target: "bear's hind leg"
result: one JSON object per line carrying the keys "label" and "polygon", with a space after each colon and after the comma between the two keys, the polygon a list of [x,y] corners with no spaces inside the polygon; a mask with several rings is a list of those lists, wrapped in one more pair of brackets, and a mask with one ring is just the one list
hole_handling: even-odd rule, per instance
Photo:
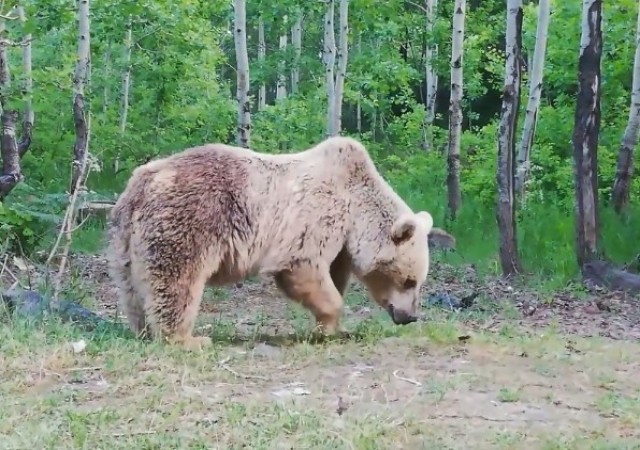
{"label": "bear's hind leg", "polygon": [[153,278],[150,282],[151,292],[150,301],[146,303],[148,321],[156,336],[161,336],[170,343],[179,345],[189,350],[199,350],[211,344],[211,338],[204,336],[193,336],[193,330],[203,294],[206,278],[203,274],[197,273],[190,276],[181,276],[176,279],[166,276]]}
{"label": "bear's hind leg", "polygon": [[347,251],[346,247],[343,247],[330,266],[330,272],[331,278],[340,295],[344,295],[347,287],[348,287],[351,274],[351,258]]}
{"label": "bear's hind leg", "polygon": [[118,304],[122,309],[128,321],[129,327],[138,338],[145,339],[149,338],[149,329],[146,320],[146,315],[143,300],[135,289],[130,268],[130,263],[126,264],[118,261],[110,261],[109,268],[110,277],[116,286],[118,297]]}
{"label": "bear's hind leg", "polygon": [[315,317],[319,330],[323,333],[329,335],[334,334],[338,331],[340,318],[343,308],[343,300],[331,277],[328,267],[319,267],[308,262],[298,264],[290,270],[279,272],[274,278],[276,285],[289,298],[300,303],[306,308],[310,310]]}

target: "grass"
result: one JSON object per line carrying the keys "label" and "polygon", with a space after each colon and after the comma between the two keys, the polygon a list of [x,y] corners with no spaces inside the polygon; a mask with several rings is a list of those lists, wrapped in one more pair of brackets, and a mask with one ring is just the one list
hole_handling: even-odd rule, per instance
{"label": "grass", "polygon": [[[352,314],[345,321],[354,339],[313,343],[306,338],[310,325],[308,313],[296,305],[280,303],[267,289],[234,297],[226,289],[208,289],[198,331],[214,338],[214,346],[202,353],[185,353],[178,348],[138,341],[117,326],[90,332],[52,320],[35,326],[0,316],[0,449],[50,448],[61,449],[168,449],[172,448],[269,449],[465,449],[469,448],[538,449],[640,449],[640,381],[637,376],[640,344],[563,335],[555,325],[534,332],[523,326],[521,310],[512,304],[486,305],[492,314],[498,307],[504,319],[495,332],[469,327],[468,319],[483,320],[482,313],[450,314],[430,310],[426,321],[399,328],[356,292],[347,298],[351,308],[372,308],[373,314]],[[424,180],[424,164],[407,175],[404,167],[392,183],[413,207],[432,211],[437,224],[450,230],[458,239],[458,253],[433,255],[434,259],[461,267],[472,262],[481,275],[499,272],[494,210],[472,196],[466,197],[457,222],[445,224],[444,179]],[[560,206],[534,204],[518,218],[519,243],[525,268],[536,268],[528,283],[535,284],[543,304],[555,288],[566,285],[576,274],[572,214]],[[604,243],[614,261],[629,261],[636,250],[627,243],[638,241],[640,230],[623,223],[639,215],[634,209],[629,219],[619,219],[604,207],[602,217]],[[73,252],[93,256],[104,247],[103,223],[90,221],[74,235]],[[76,276],[68,280],[66,292],[93,308],[104,300]],[[53,237],[44,232],[36,248],[49,250]],[[81,353],[73,353],[72,343],[83,340],[88,344]]]}
{"label": "grass", "polygon": [[[516,332],[507,334],[470,331],[463,321],[434,311],[427,322],[399,328],[379,314],[354,324],[356,339],[311,344],[301,334],[281,340],[278,346],[259,342],[255,335],[239,343],[232,323],[217,321],[214,328],[200,328],[215,338],[214,346],[203,353],[185,353],[178,348],[138,341],[117,327],[91,333],[52,320],[35,327],[9,318],[0,329],[0,417],[0,448],[113,449],[164,449],[175,448],[266,449],[289,448],[337,449],[460,448],[595,449],[638,448],[640,444],[640,382],[636,376],[640,345],[597,338],[572,338],[572,351],[567,351],[567,337],[550,330],[534,334],[511,325]],[[88,344],[83,352],[74,353],[70,344],[82,339]],[[471,340],[459,342],[460,334],[471,334]],[[200,322],[202,326],[213,321],[205,315]],[[305,328],[302,319],[295,327]]]}

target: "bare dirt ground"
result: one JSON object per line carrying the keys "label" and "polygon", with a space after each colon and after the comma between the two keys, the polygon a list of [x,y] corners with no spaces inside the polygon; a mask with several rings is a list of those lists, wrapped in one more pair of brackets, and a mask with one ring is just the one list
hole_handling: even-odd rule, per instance
{"label": "bare dirt ground", "polygon": [[[50,325],[33,330],[12,324],[0,328],[0,448],[46,448],[389,449],[466,449],[470,448],[539,449],[640,449],[640,316],[635,298],[596,291],[542,293],[510,286],[497,280],[480,280],[471,268],[458,269],[436,263],[424,295],[447,292],[458,297],[479,294],[473,307],[457,313],[434,307],[425,308],[425,321],[397,328],[366,298],[359,285],[352,286],[345,315],[346,327],[357,336],[350,340],[309,343],[303,336],[312,324],[305,310],[283,299],[270,281],[260,280],[223,290],[208,290],[197,332],[215,336],[215,345],[210,351],[192,354],[153,343],[143,343],[115,333],[98,335],[80,332],[69,326]],[[90,293],[85,299],[104,316],[113,317],[116,307],[102,257],[76,259],[73,292]],[[83,339],[88,346],[77,353],[70,349],[70,343]]]}

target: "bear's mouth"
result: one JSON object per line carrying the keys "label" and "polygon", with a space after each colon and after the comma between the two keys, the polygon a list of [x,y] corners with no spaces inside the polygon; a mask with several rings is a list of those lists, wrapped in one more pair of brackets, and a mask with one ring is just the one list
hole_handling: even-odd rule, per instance
{"label": "bear's mouth", "polygon": [[387,311],[395,325],[407,325],[415,322],[419,319],[417,316],[398,309],[394,308],[393,304],[389,303],[388,302]]}

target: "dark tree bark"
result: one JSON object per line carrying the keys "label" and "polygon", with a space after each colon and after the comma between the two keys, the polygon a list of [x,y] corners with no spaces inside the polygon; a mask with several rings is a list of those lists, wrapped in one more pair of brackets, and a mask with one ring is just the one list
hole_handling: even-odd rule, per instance
{"label": "dark tree bark", "polygon": [[517,241],[515,185],[515,133],[517,128],[518,114],[520,104],[521,72],[522,26],[523,17],[522,0],[508,0],[507,5],[508,9],[507,15],[505,82],[503,96],[501,118],[499,130],[498,149],[497,181],[498,191],[497,220],[500,233],[499,251],[502,270],[504,276],[511,276],[521,271],[521,266],[518,255]]}
{"label": "dark tree bark", "polygon": [[640,10],[637,17],[636,34],[636,47],[634,59],[632,85],[631,102],[628,121],[621,143],[618,156],[616,175],[613,187],[612,198],[614,209],[618,214],[622,213],[628,205],[630,200],[630,190],[633,171],[634,170],[633,157],[634,149],[638,142],[638,138],[640,131]]}
{"label": "dark tree bark", "polygon": [[74,77],[73,113],[76,137],[73,150],[74,156],[72,166],[72,173],[70,191],[71,196],[80,185],[84,174],[86,153],[88,149],[88,138],[89,134],[85,104],[85,100],[84,91],[90,59],[90,25],[89,4],[88,0],[78,0],[78,20],[79,26],[78,49],[78,57]]}
{"label": "dark tree bark", "polygon": [[86,121],[85,110],[84,95],[81,93],[76,93],[74,97],[73,106],[73,113],[76,139],[74,145],[73,152],[74,154],[71,184],[70,189],[71,194],[75,191],[78,181],[83,176],[82,163],[83,159],[87,150],[88,136],[87,119]]}
{"label": "dark tree bark", "polygon": [[576,243],[577,261],[581,269],[588,263],[598,257],[598,237],[599,229],[597,172],[598,168],[597,151],[601,114],[600,103],[602,36],[601,24],[602,14],[602,0],[588,0],[583,3],[581,48],[579,59],[579,84],[573,138],[573,143],[575,166],[575,190],[577,210],[576,225]]}
{"label": "dark tree bark", "polygon": [[[31,100],[32,81],[31,74],[31,34],[26,34],[22,45],[23,67],[25,79],[25,83],[23,88],[26,99],[22,127],[22,137],[17,143],[16,128],[19,117],[18,111],[12,108],[9,93],[11,82],[9,63],[6,41],[0,44],[0,105],[3,111],[0,117],[0,121],[2,125],[2,131],[0,139],[0,150],[2,157],[2,173],[0,177],[0,203],[4,200],[7,196],[24,178],[21,172],[20,158],[28,151],[31,143],[34,118],[34,113]],[[23,6],[18,6],[16,10],[18,17],[23,24],[26,20]],[[4,35],[5,25],[0,18],[0,35]]]}
{"label": "dark tree bark", "polygon": [[0,176],[0,201],[3,201],[6,197],[23,178],[20,166],[20,157],[16,140],[16,125],[18,118],[18,112],[11,110],[5,110],[0,117],[2,125],[2,132],[0,144],[2,159],[2,176]]}

